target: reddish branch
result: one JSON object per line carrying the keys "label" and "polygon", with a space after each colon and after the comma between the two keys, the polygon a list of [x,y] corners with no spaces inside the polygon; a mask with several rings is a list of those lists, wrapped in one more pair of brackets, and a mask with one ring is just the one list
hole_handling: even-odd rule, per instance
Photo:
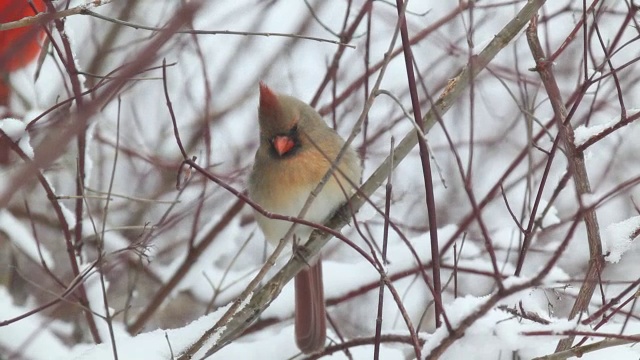
{"label": "reddish branch", "polygon": [[[582,196],[591,193],[589,180],[583,153],[579,152],[574,143],[574,133],[555,78],[551,67],[552,63],[546,58],[537,34],[537,18],[533,18],[527,31],[527,37],[533,58],[536,62],[536,70],[539,74],[546,90],[554,112],[554,116],[565,150],[568,163],[568,171],[573,177],[576,190],[577,203],[582,204]],[[599,282],[600,274],[604,266],[598,220],[594,208],[589,208],[584,213],[584,220],[587,230],[587,237],[590,254],[590,258],[586,276],[574,305],[569,315],[570,320],[587,309],[596,286]],[[560,341],[555,351],[564,351],[570,347],[575,337],[571,336]]]}

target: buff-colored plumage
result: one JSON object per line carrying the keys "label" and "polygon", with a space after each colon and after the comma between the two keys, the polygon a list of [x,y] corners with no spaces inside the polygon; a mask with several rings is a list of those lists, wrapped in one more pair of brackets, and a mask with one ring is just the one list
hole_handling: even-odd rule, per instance
{"label": "buff-colored plumage", "polygon": [[[266,210],[274,213],[291,216],[298,216],[308,197],[330,168],[344,144],[343,140],[333,129],[329,128],[317,112],[308,105],[293,97],[276,94],[261,82],[259,114],[260,145],[256,153],[255,162],[249,180],[249,196]],[[325,315],[321,263],[320,259],[308,259],[311,268],[301,271],[296,277],[296,340],[299,348],[306,353],[315,352],[323,348],[326,334]],[[340,205],[347,201],[360,181],[361,171],[360,162],[356,153],[348,147],[338,165],[338,169],[329,179],[303,218],[320,224],[334,213]],[[286,221],[269,219],[256,213],[257,221],[267,240],[276,245],[293,224]],[[295,235],[303,242],[307,240],[312,229],[297,225]]]}

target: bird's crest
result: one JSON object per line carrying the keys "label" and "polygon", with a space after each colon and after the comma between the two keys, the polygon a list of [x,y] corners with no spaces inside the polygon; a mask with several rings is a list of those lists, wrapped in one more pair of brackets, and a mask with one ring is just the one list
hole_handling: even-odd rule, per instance
{"label": "bird's crest", "polygon": [[260,89],[260,102],[259,106],[262,111],[274,113],[280,106],[279,100],[277,94],[272,91],[265,83],[261,81],[259,85]]}

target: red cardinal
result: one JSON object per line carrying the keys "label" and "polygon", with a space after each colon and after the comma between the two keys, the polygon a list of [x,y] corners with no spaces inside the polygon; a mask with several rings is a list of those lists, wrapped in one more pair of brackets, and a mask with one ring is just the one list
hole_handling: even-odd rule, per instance
{"label": "red cardinal", "polygon": [[[38,26],[28,26],[4,31],[0,31],[0,105],[6,105],[8,101],[9,89],[6,79],[9,73],[27,65],[38,56],[40,49],[39,40],[42,36],[42,32]],[[30,6],[27,0],[0,0],[0,23],[16,21],[26,17],[35,15],[34,9]],[[36,9],[40,12],[44,11],[46,7],[42,0],[35,0],[33,3]]]}
{"label": "red cardinal", "polygon": [[[38,55],[40,48],[38,39],[42,36],[42,31],[34,26],[31,26],[3,31],[0,31],[0,106],[6,106],[9,102],[10,88],[8,80],[10,72],[14,71],[29,64]],[[23,17],[35,15],[34,11],[29,4],[27,0],[0,0],[0,23],[10,22],[22,19]],[[0,165],[9,163],[9,146],[3,142],[10,140],[4,139],[0,135]],[[34,5],[38,11],[44,11],[45,5],[42,0],[34,0]],[[7,116],[0,111],[0,118]]]}
{"label": "red cardinal", "polygon": [[[344,144],[343,139],[325,123],[318,113],[308,105],[293,97],[275,93],[261,82],[259,112],[260,144],[255,157],[255,161],[249,180],[249,194],[252,200],[270,212],[291,216],[298,216],[308,197],[330,168]],[[319,256],[314,259],[306,259],[310,266],[297,274],[295,280],[295,329],[297,346],[306,354],[323,350],[326,336],[326,327],[321,260]],[[321,223],[330,217],[354,192],[352,184],[356,185],[360,183],[361,169],[359,158],[353,149],[348,148],[342,157],[336,172],[332,175],[305,215],[306,220]],[[268,241],[275,245],[282,239],[292,224],[286,221],[269,219],[256,213],[257,222]],[[296,225],[295,237],[305,242],[313,229],[309,227]]]}

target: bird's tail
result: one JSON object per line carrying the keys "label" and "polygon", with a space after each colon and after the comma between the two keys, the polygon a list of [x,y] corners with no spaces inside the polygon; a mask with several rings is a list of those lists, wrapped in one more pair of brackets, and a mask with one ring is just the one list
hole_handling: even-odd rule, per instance
{"label": "bird's tail", "polygon": [[307,354],[316,352],[322,350],[324,346],[326,337],[326,319],[324,297],[321,259],[318,258],[310,267],[299,272],[295,278],[295,326],[296,342],[298,347],[302,352]]}

